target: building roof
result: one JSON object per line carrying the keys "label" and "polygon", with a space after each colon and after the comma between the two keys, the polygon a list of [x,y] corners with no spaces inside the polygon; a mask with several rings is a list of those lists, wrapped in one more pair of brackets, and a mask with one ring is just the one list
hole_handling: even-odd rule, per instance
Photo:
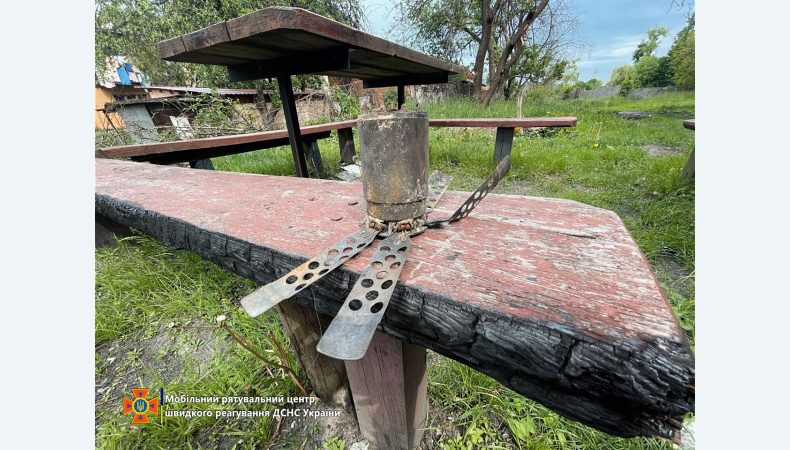
{"label": "building roof", "polygon": [[[148,86],[147,89],[152,89],[165,90],[175,92],[203,94],[203,93],[207,94],[216,91],[217,95],[234,96],[244,96],[257,94],[257,89],[243,89],[221,88],[190,87],[164,86]],[[266,90],[265,93],[270,94],[273,92]]]}

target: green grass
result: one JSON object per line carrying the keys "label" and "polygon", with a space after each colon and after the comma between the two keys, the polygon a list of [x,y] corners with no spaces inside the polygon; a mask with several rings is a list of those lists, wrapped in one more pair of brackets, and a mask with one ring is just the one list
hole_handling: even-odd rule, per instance
{"label": "green grass", "polygon": [[[97,368],[97,379],[106,376],[116,379],[127,370],[134,376],[120,378],[131,385],[107,391],[108,396],[97,409],[97,448],[214,448],[217,441],[243,441],[236,448],[255,448],[255,444],[269,439],[271,419],[246,420],[203,418],[167,418],[163,426],[157,421],[138,428],[129,426],[130,418],[120,414],[121,394],[129,394],[125,389],[136,387],[164,388],[165,392],[198,396],[261,396],[294,395],[298,392],[290,379],[278,369],[270,369],[275,376],[271,377],[260,361],[227,337],[227,333],[215,326],[216,316],[225,315],[230,326],[276,363],[280,363],[274,344],[266,335],[270,332],[286,347],[288,343],[274,311],[254,320],[246,315],[234,301],[254,288],[254,283],[229,273],[189,252],[169,250],[147,237],[137,236],[122,240],[116,248],[96,250],[96,335],[97,351],[111,345],[122,346],[124,360],[120,367]],[[224,351],[209,353],[209,360],[198,363],[194,357],[205,345],[221,345]],[[176,358],[185,360],[181,370],[171,378],[163,374],[163,368]],[[143,357],[149,352],[154,338],[164,339],[163,353]],[[216,405],[195,404],[181,406],[195,410],[215,409]],[[298,368],[294,355],[289,355],[288,365]],[[249,409],[273,408],[275,405],[253,405]]]}
{"label": "green grass", "polygon": [[[544,136],[532,133],[517,134],[513,143],[511,171],[497,188],[497,192],[571,199],[616,211],[649,260],[693,346],[694,338],[694,187],[680,184],[678,176],[693,146],[694,134],[682,127],[680,119],[694,117],[694,93],[668,93],[645,100],[607,99],[532,102],[525,107],[524,116],[576,116],[579,124],[573,129],[552,130]],[[237,305],[237,299],[251,290],[254,285],[186,252],[170,251],[148,238],[136,237],[122,242],[115,250],[97,250],[96,309],[97,376],[104,370],[99,355],[107,346],[146,341],[167,331],[176,340],[188,340],[196,334],[192,328],[167,327],[172,323],[211,327],[217,314],[227,315],[231,326],[274,360],[277,354],[268,332],[287,345],[275,314],[250,320]],[[448,449],[475,448],[662,449],[670,446],[659,439],[618,439],[565,419],[538,404],[516,394],[490,378],[456,362],[432,353],[429,369],[429,397],[433,410],[431,427],[443,430],[442,446]],[[223,330],[210,329],[200,336],[213,336],[229,349],[220,356],[200,364],[187,361],[182,371],[164,380],[144,351],[125,344],[127,370],[155,386],[179,392],[190,391],[223,395],[253,389],[262,396],[296,392],[294,385],[278,370],[272,378],[258,360],[227,338]],[[123,448],[154,445],[163,448],[212,447],[212,439],[233,439],[239,449],[267,443],[272,428],[266,420],[248,422],[183,419],[135,429],[129,427],[128,417],[120,417],[119,399],[108,408],[97,406],[97,442],[101,448]],[[492,170],[494,130],[433,129],[430,134],[431,167],[454,176],[450,190],[474,190]],[[285,147],[213,159],[216,169],[286,176],[295,174],[289,148]],[[487,110],[475,102],[459,100],[424,107],[431,117],[516,117],[515,102],[496,102]],[[337,136],[320,141],[322,157],[331,174],[340,167]],[[680,153],[650,157],[641,147],[646,144],[656,144],[679,149]],[[631,122],[612,113],[620,110],[651,111],[651,118]]]}

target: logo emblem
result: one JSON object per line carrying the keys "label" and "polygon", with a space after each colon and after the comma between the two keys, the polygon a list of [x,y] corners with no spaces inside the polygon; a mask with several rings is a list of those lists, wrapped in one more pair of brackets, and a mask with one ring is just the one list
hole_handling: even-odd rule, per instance
{"label": "logo emblem", "polygon": [[138,424],[149,423],[147,413],[158,414],[159,408],[159,400],[156,396],[146,400],[150,389],[139,388],[131,389],[133,396],[132,400],[126,397],[123,398],[123,415],[134,414],[131,423]]}

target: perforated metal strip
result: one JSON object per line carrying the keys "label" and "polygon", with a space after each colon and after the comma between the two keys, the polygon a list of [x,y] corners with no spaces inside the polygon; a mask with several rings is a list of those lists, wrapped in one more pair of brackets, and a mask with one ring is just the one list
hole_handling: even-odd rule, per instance
{"label": "perforated metal strip", "polygon": [[377,326],[381,320],[392,296],[412,242],[406,234],[397,234],[388,237],[381,241],[367,268],[363,271],[340,310],[318,344],[317,349],[320,353],[337,359],[356,360],[364,356]]}
{"label": "perforated metal strip", "polygon": [[251,317],[255,317],[267,311],[280,302],[292,296],[318,280],[350,259],[370,244],[376,237],[376,231],[368,229],[363,229],[345,238],[320,254],[314,257],[292,270],[284,276],[256,290],[241,300],[241,305]]}
{"label": "perforated metal strip", "polygon": [[433,220],[429,220],[426,225],[432,227],[447,223],[451,223],[461,219],[467,217],[478,204],[490,191],[494,189],[508,171],[510,167],[510,156],[508,155],[500,161],[495,170],[471,196],[448,218],[441,218]]}

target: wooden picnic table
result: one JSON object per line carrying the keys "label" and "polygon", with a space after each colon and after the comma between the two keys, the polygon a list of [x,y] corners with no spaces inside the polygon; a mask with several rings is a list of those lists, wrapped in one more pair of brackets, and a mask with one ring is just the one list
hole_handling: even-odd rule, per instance
{"label": "wooden picnic table", "polygon": [[[342,397],[342,386],[350,386],[362,434],[378,448],[413,449],[427,423],[426,347],[487,373],[511,389],[537,400],[566,416],[621,436],[656,435],[678,440],[683,414],[694,409],[694,361],[684,335],[644,256],[615,213],[570,201],[491,194],[465,222],[417,237],[390,306],[363,360],[339,361],[314,352],[327,318],[335,315],[370,254],[371,248],[277,308],[304,369],[320,397],[330,402]],[[145,232],[174,247],[189,249],[229,270],[262,283],[270,282],[347,232],[366,217],[360,184],[202,171],[97,158],[96,214]],[[398,107],[402,106],[406,84],[442,83],[462,68],[297,8],[268,8],[159,43],[157,52],[166,60],[227,66],[231,81],[277,78],[297,176],[307,177],[305,150],[290,77],[299,73],[361,78],[365,87],[398,86]],[[509,153],[516,121],[504,119],[467,119],[465,124],[449,121],[441,126],[496,126],[495,159]],[[446,215],[468,195],[449,192],[435,208]],[[570,127],[576,118],[553,118]]]}
{"label": "wooden picnic table", "polygon": [[300,8],[271,7],[262,9],[232,20],[215,24],[197,31],[157,43],[158,53],[164,60],[227,66],[231,81],[244,81],[268,78],[277,78],[297,176],[308,177],[303,141],[290,76],[301,74],[328,75],[361,79],[364,87],[398,86],[398,108],[405,102],[404,85],[446,83],[450,74],[460,73],[463,68],[377,37]]}

